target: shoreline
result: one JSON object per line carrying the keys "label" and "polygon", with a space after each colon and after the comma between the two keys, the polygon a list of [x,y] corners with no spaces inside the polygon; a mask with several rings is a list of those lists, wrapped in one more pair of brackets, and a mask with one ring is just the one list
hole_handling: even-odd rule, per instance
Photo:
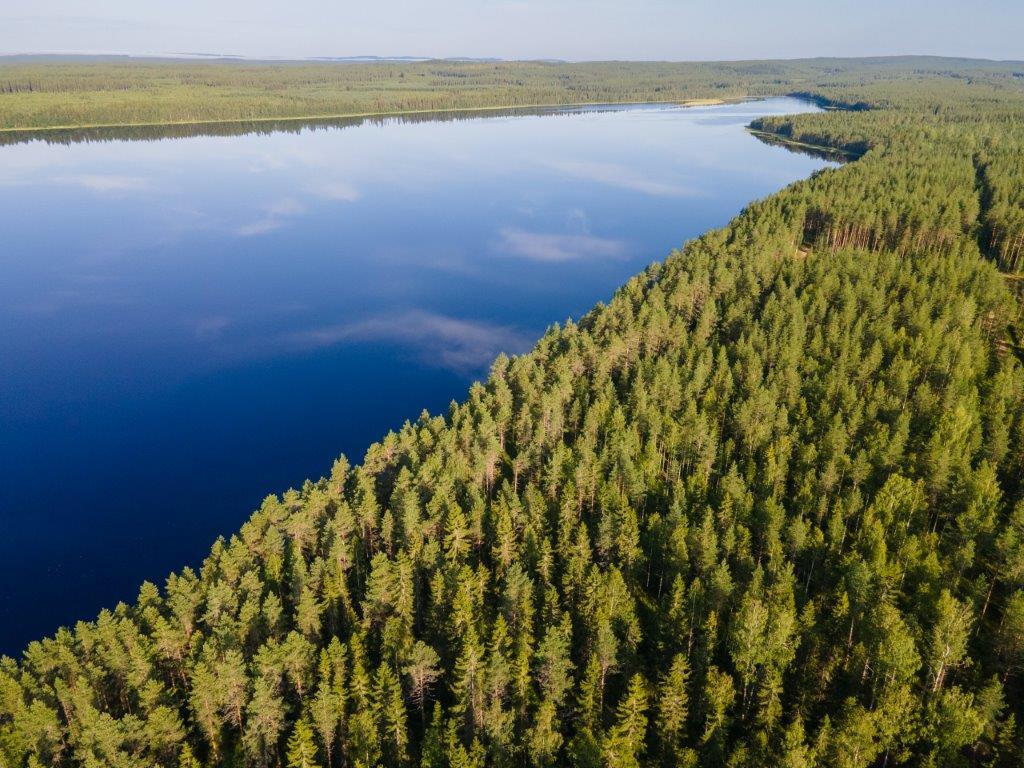
{"label": "shoreline", "polygon": [[406,110],[260,117],[117,123],[100,123],[27,127],[10,127],[0,128],[0,135],[14,133],[28,134],[103,129],[120,129],[249,124],[259,123],[399,117],[409,115],[468,113],[538,109],[552,109],[580,107],[600,107],[654,105],[670,105],[683,107],[716,106],[750,100],[751,96],[733,99],[704,98],[660,101],[654,100],[602,102],[545,103],[514,105],[498,105],[478,107],[458,107]]}
{"label": "shoreline", "polygon": [[782,144],[822,152],[841,154],[851,159],[857,159],[861,157],[865,154],[842,148],[828,145],[803,142],[773,132],[756,129],[747,126],[745,130],[756,137],[770,139],[778,142]]}

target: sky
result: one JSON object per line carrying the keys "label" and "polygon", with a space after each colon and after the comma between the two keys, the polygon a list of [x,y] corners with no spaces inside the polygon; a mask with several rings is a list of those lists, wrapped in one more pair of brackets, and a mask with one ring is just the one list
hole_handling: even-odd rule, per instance
{"label": "sky", "polygon": [[925,54],[1024,60],[1024,0],[706,0],[348,0],[10,0],[0,0],[0,53],[58,52],[147,54],[207,53],[280,58],[357,55],[455,57],[665,60],[695,60]]}

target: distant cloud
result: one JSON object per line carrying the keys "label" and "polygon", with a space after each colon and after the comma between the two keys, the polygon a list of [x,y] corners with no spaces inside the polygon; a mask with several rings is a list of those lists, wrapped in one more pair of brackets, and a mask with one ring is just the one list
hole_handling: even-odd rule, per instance
{"label": "distant cloud", "polygon": [[691,187],[649,178],[630,168],[610,163],[605,163],[582,161],[556,161],[549,163],[550,167],[574,177],[642,193],[653,196],[670,197],[699,197],[703,193]]}
{"label": "distant cloud", "polygon": [[358,189],[345,182],[336,181],[334,182],[326,182],[312,188],[312,194],[326,200],[337,201],[354,202],[362,196]]}
{"label": "distant cloud", "polygon": [[293,198],[284,198],[267,206],[267,212],[273,216],[292,216],[299,215],[305,212],[305,207],[297,200]]}
{"label": "distant cloud", "polygon": [[221,315],[215,315],[213,316],[205,317],[198,320],[195,325],[195,334],[198,339],[207,340],[219,338],[222,334],[231,324],[231,318]]}
{"label": "distant cloud", "polygon": [[76,174],[56,177],[52,180],[60,185],[81,187],[99,193],[134,191],[149,187],[147,180],[138,177],[102,174]]}
{"label": "distant cloud", "polygon": [[485,367],[500,353],[519,354],[529,349],[533,342],[532,338],[511,327],[414,310],[392,315],[382,315],[354,322],[320,327],[289,335],[285,340],[289,346],[306,349],[327,347],[346,342],[375,341],[396,343],[413,348],[425,362],[462,373],[471,373]]}
{"label": "distant cloud", "polygon": [[[295,218],[307,213],[307,205],[295,197],[284,197],[264,207],[264,216],[254,221],[235,227],[234,234],[240,237],[252,237],[270,233],[286,226]],[[360,198],[359,190],[343,182],[327,182],[308,188],[307,193],[324,200],[352,202]]]}
{"label": "distant cloud", "polygon": [[566,217],[567,225],[570,230],[584,234],[589,234],[591,230],[591,224],[589,216],[583,208],[579,207],[573,207],[568,210]]}
{"label": "distant cloud", "polygon": [[234,233],[240,237],[251,237],[266,234],[278,230],[285,226],[286,222],[278,218],[272,217],[269,217],[234,228]]}
{"label": "distant cloud", "polygon": [[593,259],[624,258],[627,254],[627,246],[623,241],[598,237],[586,234],[562,234],[540,233],[509,227],[501,229],[498,250],[507,255],[542,262],[563,262],[584,259]]}
{"label": "distant cloud", "polygon": [[242,237],[251,237],[266,234],[281,229],[289,223],[289,219],[303,214],[306,210],[305,206],[297,200],[289,197],[281,199],[264,207],[266,215],[254,221],[234,228],[235,235]]}

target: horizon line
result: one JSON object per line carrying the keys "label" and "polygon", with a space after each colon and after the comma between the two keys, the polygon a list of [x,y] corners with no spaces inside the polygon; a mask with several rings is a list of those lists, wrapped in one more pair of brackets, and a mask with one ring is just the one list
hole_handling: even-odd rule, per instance
{"label": "horizon line", "polygon": [[998,64],[1024,64],[1024,59],[1005,59],[947,54],[915,53],[901,53],[849,56],[816,56],[729,58],[694,58],[688,59],[644,58],[572,59],[556,57],[531,57],[517,58],[453,55],[439,56],[362,54],[358,55],[257,56],[227,53],[179,52],[156,52],[136,53],[119,51],[52,50],[48,51],[0,51],[0,59],[61,57],[137,59],[197,61],[240,61],[260,63],[422,63],[434,61],[489,63],[553,63],[576,64],[599,63],[663,63],[676,64],[699,63],[792,62],[807,61],[858,61],[908,59],[934,59],[950,61],[965,61]]}

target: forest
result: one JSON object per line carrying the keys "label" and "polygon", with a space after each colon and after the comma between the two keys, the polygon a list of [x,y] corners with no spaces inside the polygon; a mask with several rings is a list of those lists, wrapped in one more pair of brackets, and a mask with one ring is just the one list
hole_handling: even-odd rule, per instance
{"label": "forest", "polygon": [[[827,107],[830,97],[855,106],[840,89],[871,83],[915,82],[926,88],[936,78],[977,78],[994,85],[1014,87],[1024,73],[1024,64],[926,57],[680,63],[608,62],[582,63],[436,60],[424,62],[343,63],[317,62],[199,61],[118,57],[0,57],[0,131],[13,130],[322,118],[468,109],[606,103],[715,101],[794,93],[820,99]],[[875,96],[883,100],[890,95],[879,91]]]}
{"label": "forest", "polygon": [[[260,116],[309,105],[431,106],[594,99],[707,98],[799,92],[830,108],[826,112],[755,121],[751,129],[785,140],[843,150],[856,158],[751,204],[727,226],[695,239],[638,275],[582,318],[552,327],[527,355],[497,358],[489,374],[443,415],[422,414],[368,448],[359,464],[339,457],[322,478],[266,499],[236,534],[217,540],[202,565],[141,586],[137,597],[0,660],[0,765],[12,768],[280,768],[480,768],[484,766],[739,767],[1021,766],[1024,757],[1024,65],[899,59],[678,65],[443,64],[469,82],[455,87],[436,63],[282,67],[276,97],[266,68],[229,65],[11,65],[0,69],[0,114],[8,127],[171,118],[189,86],[262,93]],[[422,73],[423,88],[394,85]]]}

